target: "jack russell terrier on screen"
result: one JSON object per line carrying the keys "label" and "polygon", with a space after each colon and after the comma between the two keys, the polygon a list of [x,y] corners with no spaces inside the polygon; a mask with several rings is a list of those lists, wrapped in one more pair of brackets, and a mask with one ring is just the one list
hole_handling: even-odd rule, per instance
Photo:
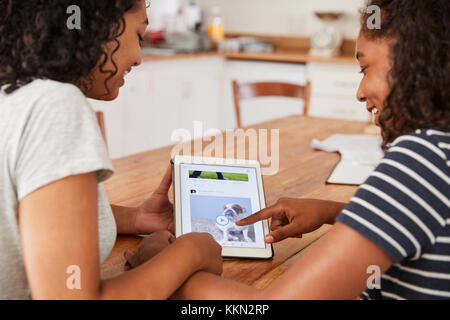
{"label": "jack russell terrier on screen", "polygon": [[226,204],[223,211],[221,215],[217,216],[216,221],[216,227],[222,232],[223,236],[222,241],[232,241],[251,242],[255,241],[249,237],[250,226],[238,226],[234,223],[245,217],[246,209],[238,204]]}

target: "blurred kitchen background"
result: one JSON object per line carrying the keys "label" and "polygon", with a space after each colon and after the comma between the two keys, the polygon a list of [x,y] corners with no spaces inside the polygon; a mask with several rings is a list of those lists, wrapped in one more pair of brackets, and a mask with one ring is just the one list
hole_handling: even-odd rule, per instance
{"label": "blurred kitchen background", "polygon": [[358,11],[364,4],[364,0],[278,0],[274,1],[266,0],[151,0],[151,4],[147,11],[151,21],[150,30],[156,30],[167,27],[167,22],[177,15],[179,8],[185,9],[191,4],[198,5],[203,11],[208,21],[213,15],[214,8],[219,8],[226,24],[226,32],[232,32],[303,36],[310,36],[319,22],[313,12],[336,12],[345,13],[346,17],[339,22],[345,37],[352,38],[356,37],[359,24]]}
{"label": "blurred kitchen background", "polygon": [[[311,84],[308,115],[322,118],[369,121],[369,116],[363,105],[356,101],[356,91],[360,80],[359,67],[354,57],[355,40],[359,30],[359,9],[363,7],[365,0],[151,0],[148,12],[150,23],[142,52],[144,62],[127,76],[118,98],[111,102],[96,101],[90,100],[96,110],[103,112],[109,151],[113,159],[176,143],[170,139],[173,131],[182,127],[193,132],[193,121],[202,121],[204,131],[213,128],[223,130],[237,127],[232,81],[242,83],[258,81],[283,82],[302,85]],[[270,97],[241,102],[241,119],[243,127],[292,114],[303,114],[304,102],[289,98]]]}

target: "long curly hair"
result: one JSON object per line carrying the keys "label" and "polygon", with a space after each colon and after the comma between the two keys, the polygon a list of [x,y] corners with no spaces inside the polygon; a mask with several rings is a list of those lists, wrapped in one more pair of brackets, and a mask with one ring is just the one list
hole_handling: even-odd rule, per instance
{"label": "long curly hair", "polygon": [[[450,82],[449,48],[450,34],[449,30],[450,0],[370,0],[361,12],[361,30],[366,38],[370,40],[385,39],[392,43],[391,55],[393,59],[393,67],[389,75],[391,91],[387,98],[386,104],[379,117],[383,140],[383,149],[387,150],[389,143],[399,136],[420,128],[436,127],[448,132],[450,125]],[[374,12],[368,13],[367,7],[376,4],[381,10],[381,29],[369,29],[367,22]]]}
{"label": "long curly hair", "polygon": [[[124,14],[135,7],[140,0],[102,0],[98,1],[86,0],[28,0],[24,1],[10,0],[0,0],[0,86],[6,94],[11,93],[35,79],[50,79],[75,85],[86,93],[93,83],[92,72],[99,63],[100,72],[109,74],[105,82],[105,87],[109,93],[107,83],[117,72],[117,68],[113,58],[114,53],[119,49],[120,43],[116,40],[125,30]],[[72,30],[67,27],[67,22],[70,16],[67,9],[73,5],[79,6],[81,14],[81,28]],[[116,43],[111,54],[107,54],[105,45],[111,42]],[[104,67],[110,59],[115,70],[105,70]]]}

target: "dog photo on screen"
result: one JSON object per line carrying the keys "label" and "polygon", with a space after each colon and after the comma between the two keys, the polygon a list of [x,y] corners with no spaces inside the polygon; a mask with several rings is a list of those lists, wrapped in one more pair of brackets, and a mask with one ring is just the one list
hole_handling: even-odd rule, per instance
{"label": "dog photo on screen", "polygon": [[248,216],[252,213],[251,206],[251,200],[247,198],[208,196],[204,196],[191,194],[190,198],[191,208],[191,224],[193,232],[208,232],[219,242],[255,242],[255,233],[253,225],[245,226],[237,226],[235,222]]}

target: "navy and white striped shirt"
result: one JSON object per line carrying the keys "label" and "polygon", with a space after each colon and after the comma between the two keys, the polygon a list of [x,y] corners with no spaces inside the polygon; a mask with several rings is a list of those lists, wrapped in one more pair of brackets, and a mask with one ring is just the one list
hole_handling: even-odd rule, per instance
{"label": "navy and white striped shirt", "polygon": [[361,299],[450,299],[450,131],[445,132],[435,129],[422,129],[400,137],[395,140],[377,167],[359,189],[346,207],[340,214],[337,219],[372,241],[390,255],[394,263],[381,277],[381,289],[367,290],[361,294]]}

